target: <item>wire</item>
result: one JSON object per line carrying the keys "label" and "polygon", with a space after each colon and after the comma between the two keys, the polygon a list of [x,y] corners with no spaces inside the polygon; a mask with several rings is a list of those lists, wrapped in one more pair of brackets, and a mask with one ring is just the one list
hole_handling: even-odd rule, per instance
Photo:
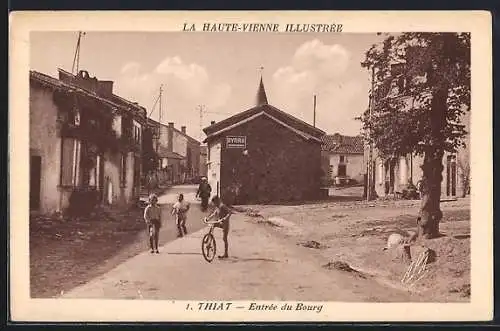
{"label": "wire", "polygon": [[158,102],[160,96],[159,94],[156,98],[156,99],[151,109],[151,112],[150,112],[148,117],[151,117],[151,113],[152,114],[154,110],[156,105]]}
{"label": "wire", "polygon": [[230,113],[218,112],[204,111],[204,113],[218,114],[227,115],[233,115]]}

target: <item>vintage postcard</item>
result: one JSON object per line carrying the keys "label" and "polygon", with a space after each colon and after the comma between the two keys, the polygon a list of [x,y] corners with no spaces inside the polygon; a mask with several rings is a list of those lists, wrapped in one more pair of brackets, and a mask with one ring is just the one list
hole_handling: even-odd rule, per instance
{"label": "vintage postcard", "polygon": [[123,12],[16,12],[10,16],[10,301],[13,321],[76,321],[201,322],[232,321],[487,321],[493,317],[492,97],[492,23],[489,11],[409,11]]}

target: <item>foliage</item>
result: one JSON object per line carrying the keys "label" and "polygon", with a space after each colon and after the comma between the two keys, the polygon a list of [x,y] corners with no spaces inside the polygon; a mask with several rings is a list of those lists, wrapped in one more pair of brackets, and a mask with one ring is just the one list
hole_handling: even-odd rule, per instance
{"label": "foliage", "polygon": [[[373,105],[371,111],[367,109],[360,118],[363,124],[365,138],[374,145],[385,156],[399,156],[414,152],[421,155],[438,150],[442,151],[455,152],[457,148],[464,145],[463,139],[466,134],[465,126],[460,123],[461,116],[470,109],[470,35],[466,33],[403,33],[396,36],[387,36],[383,42],[372,46],[366,53],[366,59],[360,64],[374,73]],[[446,106],[439,109],[441,100]]]}
{"label": "foliage", "polygon": [[156,170],[158,163],[159,159],[157,154],[154,149],[153,142],[154,138],[152,128],[147,127],[143,130],[142,139],[142,150],[143,172],[146,174],[152,171]]}

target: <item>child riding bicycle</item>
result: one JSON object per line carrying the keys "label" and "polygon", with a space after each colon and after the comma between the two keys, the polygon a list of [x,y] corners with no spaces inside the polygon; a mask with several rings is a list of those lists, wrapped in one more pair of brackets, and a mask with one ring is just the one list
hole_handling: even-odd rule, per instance
{"label": "child riding bicycle", "polygon": [[216,216],[220,223],[214,224],[214,226],[223,229],[223,238],[225,250],[224,255],[219,256],[219,258],[228,258],[228,241],[229,225],[229,221],[231,214],[231,210],[224,204],[222,202],[218,196],[214,196],[212,199],[212,202],[216,208],[213,213],[209,215],[206,219],[208,222],[212,218]]}

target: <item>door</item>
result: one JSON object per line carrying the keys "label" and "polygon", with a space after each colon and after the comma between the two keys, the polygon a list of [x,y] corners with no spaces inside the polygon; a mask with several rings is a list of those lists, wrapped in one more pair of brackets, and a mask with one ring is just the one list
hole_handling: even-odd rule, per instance
{"label": "door", "polygon": [[41,156],[31,156],[30,159],[30,210],[37,210],[40,208],[41,186]]}
{"label": "door", "polygon": [[338,167],[338,176],[341,177],[346,177],[347,173],[346,169],[346,165],[344,164],[339,164]]}
{"label": "door", "polygon": [[213,145],[209,147],[210,158],[209,156],[210,162],[210,169],[209,174],[208,181],[212,189],[212,196],[216,195],[220,195],[221,188],[220,185],[221,160],[221,144],[220,142]]}
{"label": "door", "polygon": [[137,198],[140,194],[141,183],[141,162],[140,157],[136,156],[135,155],[134,162],[134,169],[133,180],[134,194]]}

